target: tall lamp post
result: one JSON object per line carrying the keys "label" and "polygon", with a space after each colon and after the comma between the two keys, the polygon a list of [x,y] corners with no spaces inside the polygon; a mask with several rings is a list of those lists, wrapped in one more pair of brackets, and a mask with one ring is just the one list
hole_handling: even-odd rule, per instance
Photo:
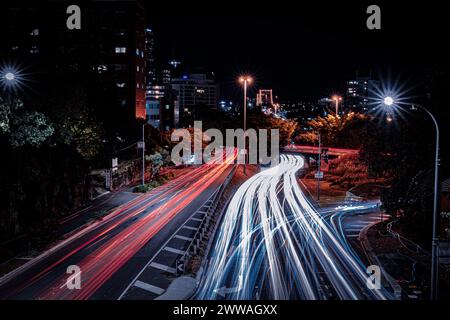
{"label": "tall lamp post", "polygon": [[335,103],[335,112],[337,117],[339,115],[338,110],[339,112],[339,104],[342,100],[342,97],[335,95],[332,98],[332,99]]}
{"label": "tall lamp post", "polygon": [[[435,158],[434,181],[433,215],[432,238],[432,252],[431,275],[431,285],[430,300],[437,300],[438,286],[438,245],[437,222],[438,222],[439,182],[440,150],[440,132],[438,123],[436,119],[432,113],[427,109],[421,105],[415,104],[412,106],[422,110],[428,114],[431,118],[434,124],[436,137],[435,138]],[[388,107],[392,107],[395,102],[393,98],[389,96],[386,96],[383,101],[384,105]]]}
{"label": "tall lamp post", "polygon": [[145,126],[149,124],[146,122],[142,124],[142,139],[139,143],[141,147],[142,151],[142,176],[141,178],[142,182],[142,186],[146,185],[145,184]]}
{"label": "tall lamp post", "polygon": [[248,85],[252,83],[252,78],[249,76],[243,76],[239,78],[239,80],[243,85],[244,102],[243,106],[244,120],[243,128],[244,132],[244,153],[245,151],[244,159],[244,167],[243,171],[246,176],[246,172],[247,152],[246,143],[247,137],[246,133],[247,129],[246,127],[247,121],[247,91]]}

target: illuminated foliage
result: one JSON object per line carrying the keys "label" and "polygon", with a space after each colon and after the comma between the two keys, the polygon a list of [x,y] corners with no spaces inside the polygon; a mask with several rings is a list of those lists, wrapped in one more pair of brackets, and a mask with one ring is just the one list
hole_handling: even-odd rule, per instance
{"label": "illuminated foliage", "polygon": [[5,102],[4,100],[0,100],[0,133],[8,135],[10,144],[13,147],[21,147],[28,145],[35,147],[39,147],[44,142],[54,133],[54,129],[47,117],[43,114],[38,112],[24,110],[23,103],[19,100],[13,100],[10,102]]}

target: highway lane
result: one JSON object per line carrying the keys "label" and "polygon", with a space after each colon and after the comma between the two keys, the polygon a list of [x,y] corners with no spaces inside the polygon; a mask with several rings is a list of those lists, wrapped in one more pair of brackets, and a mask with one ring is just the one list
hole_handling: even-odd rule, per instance
{"label": "highway lane", "polygon": [[[236,155],[232,153],[222,165],[217,159],[214,163],[201,166],[188,175],[179,178],[118,208],[102,220],[75,234],[52,249],[0,280],[0,299],[94,299],[98,298],[116,299],[133,278],[144,260],[149,258],[170,235],[172,230],[176,229],[196,207],[201,206],[218,187],[231,169],[231,163]],[[82,286],[80,290],[70,290],[65,286],[68,276],[66,270],[69,265],[78,265],[81,269]]]}
{"label": "highway lane", "polygon": [[389,299],[391,295],[383,288],[379,290],[371,290],[367,285],[368,276],[364,264],[349,248],[338,229],[316,210],[300,188],[297,181],[296,172],[304,166],[303,157],[291,155],[282,155],[280,164],[256,175],[243,184],[231,201],[218,231],[208,264],[196,295],[196,299],[304,299],[308,300],[329,299],[357,300],[362,299]]}

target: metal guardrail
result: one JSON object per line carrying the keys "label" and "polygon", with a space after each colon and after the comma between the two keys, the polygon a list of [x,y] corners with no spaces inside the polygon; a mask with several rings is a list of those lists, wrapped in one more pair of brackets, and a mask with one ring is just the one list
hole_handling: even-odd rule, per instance
{"label": "metal guardrail", "polygon": [[219,203],[218,199],[223,195],[223,193],[228,186],[234,176],[236,169],[235,165],[232,170],[224,182],[215,192],[208,200],[207,202],[211,202],[211,204],[208,208],[196,232],[192,238],[193,239],[189,244],[183,255],[176,260],[176,266],[177,274],[181,275],[186,273],[187,264],[192,256],[197,254],[200,246],[210,225],[211,220],[216,210]]}

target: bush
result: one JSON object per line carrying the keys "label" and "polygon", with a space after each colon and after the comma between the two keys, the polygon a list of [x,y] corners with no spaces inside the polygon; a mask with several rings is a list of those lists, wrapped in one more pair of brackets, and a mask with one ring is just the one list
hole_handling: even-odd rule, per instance
{"label": "bush", "polygon": [[135,187],[133,190],[134,193],[145,193],[149,191],[150,189],[150,188],[148,184],[144,184],[146,185],[140,185]]}
{"label": "bush", "polygon": [[159,181],[153,180],[155,181],[151,181],[148,185],[151,189],[159,187],[161,184]]}

